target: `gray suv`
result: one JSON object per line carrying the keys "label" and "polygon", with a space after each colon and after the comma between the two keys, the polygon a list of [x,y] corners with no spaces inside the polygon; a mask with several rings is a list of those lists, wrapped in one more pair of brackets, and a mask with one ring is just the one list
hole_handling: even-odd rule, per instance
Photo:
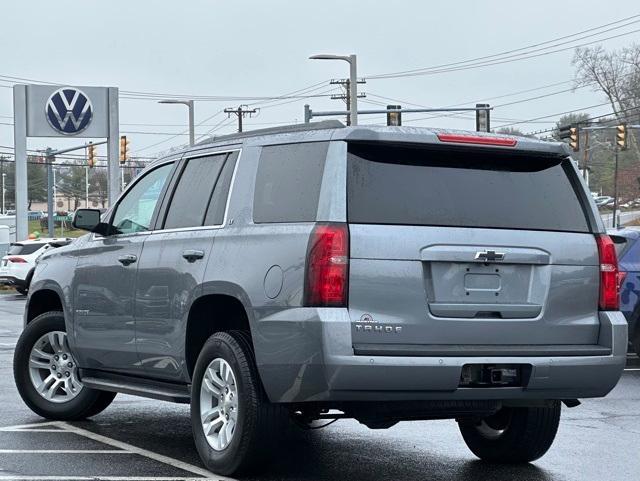
{"label": "gray suv", "polygon": [[105,410],[118,392],[190,404],[195,443],[205,465],[218,474],[232,474],[258,468],[275,444],[272,435],[336,418],[353,418],[372,429],[386,429],[403,420],[455,419],[470,450],[481,459],[497,462],[529,462],[543,455],[552,443],[559,424],[561,405],[576,406],[579,398],[603,397],[616,385],[625,364],[627,325],[618,308],[618,276],[615,248],[564,144],[488,134],[400,127],[345,127],[336,121],[218,137],[157,161],[136,178],[105,216],[96,210],[78,210],[73,223],[91,234],[39,258],[27,302],[24,331],[15,352],[15,379],[22,398],[34,412],[51,419],[81,419]]}

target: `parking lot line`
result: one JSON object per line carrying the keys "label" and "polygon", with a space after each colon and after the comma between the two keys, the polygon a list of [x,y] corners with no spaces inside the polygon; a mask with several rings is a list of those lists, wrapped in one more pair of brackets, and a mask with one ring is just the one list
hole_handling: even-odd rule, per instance
{"label": "parking lot line", "polygon": [[51,453],[60,454],[133,454],[127,451],[118,449],[119,450],[72,450],[68,449],[50,450],[26,449],[0,449],[0,454],[53,454]]}
{"label": "parking lot line", "polygon": [[625,368],[624,371],[640,371],[640,368]]}
{"label": "parking lot line", "polygon": [[[56,429],[46,429],[46,427],[59,424],[57,421],[49,421],[47,422],[35,423],[0,427],[0,432],[20,432],[24,431],[33,432],[59,432],[62,430],[60,428]],[[41,428],[45,427],[45,429]]]}
{"label": "parking lot line", "polygon": [[238,481],[233,478],[224,477],[215,475],[209,471],[182,461],[177,460],[148,450],[89,431],[64,422],[58,422],[54,424],[65,430],[107,445],[122,449],[182,470],[188,472],[207,478],[212,478],[223,481]]}
{"label": "parking lot line", "polygon": [[146,477],[108,476],[104,477],[98,476],[32,476],[10,475],[8,476],[0,475],[0,480],[3,481],[7,480],[8,481],[203,481],[203,478],[166,477]]}
{"label": "parking lot line", "polygon": [[182,481],[203,480],[228,481],[237,481],[236,479],[217,475],[197,466],[135,446],[128,443],[104,436],[62,421],[49,421],[47,422],[0,427],[0,432],[32,432],[36,433],[43,432],[70,433],[116,448],[112,450],[40,450],[0,449],[0,454],[100,454],[135,454],[195,475],[198,477],[162,477],[144,476],[140,477],[114,476],[26,476],[16,475],[8,476],[0,475],[0,481],[8,480],[27,481],[138,481]]}

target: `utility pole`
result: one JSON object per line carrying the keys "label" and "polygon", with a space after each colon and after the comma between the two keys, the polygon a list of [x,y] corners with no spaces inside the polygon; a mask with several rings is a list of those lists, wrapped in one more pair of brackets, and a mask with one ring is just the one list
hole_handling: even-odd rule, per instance
{"label": "utility pole", "polygon": [[613,227],[619,227],[619,219],[617,218],[618,202],[618,166],[619,148],[617,145],[614,147],[615,157],[614,180],[614,197],[613,214],[612,223]]}
{"label": "utility pole", "polygon": [[[4,199],[5,193],[5,186],[4,179],[6,174],[4,172],[4,165],[5,161],[4,159],[0,159],[0,176],[1,174],[3,180],[2,185],[2,194],[3,198]],[[5,215],[6,213],[4,202],[4,200],[3,200],[2,211],[2,215]]]}
{"label": "utility pole", "polygon": [[85,166],[85,208],[89,208],[89,170],[88,151],[88,147],[85,147],[85,161],[86,159]]}
{"label": "utility pole", "polygon": [[[349,111],[351,103],[351,94],[350,79],[332,79],[330,82],[331,85],[340,85],[344,89],[344,93],[340,94],[331,95],[331,100],[344,100]],[[351,125],[351,113],[346,114],[346,125],[349,126]],[[366,98],[366,93],[362,92],[357,94],[357,98]],[[367,79],[358,79],[357,82],[359,84],[365,84]]]}
{"label": "utility pole", "polygon": [[52,148],[47,147],[45,155],[47,166],[47,182],[48,186],[47,193],[47,224],[49,237],[55,237],[54,226],[54,192],[55,186],[53,166],[55,159]]}
{"label": "utility pole", "polygon": [[583,159],[583,177],[588,187],[589,183],[588,167],[589,153],[589,132],[587,129],[585,132],[584,148]]}
{"label": "utility pole", "polygon": [[2,214],[4,215],[6,211],[5,208],[5,181],[6,175],[3,171],[2,176]]}
{"label": "utility pole", "polygon": [[241,105],[236,108],[225,108],[224,112],[228,114],[228,118],[233,114],[237,116],[238,122],[238,132],[243,132],[243,120],[244,116],[248,114],[250,118],[254,114],[255,114],[260,110],[253,108],[255,109],[249,109],[247,105]]}

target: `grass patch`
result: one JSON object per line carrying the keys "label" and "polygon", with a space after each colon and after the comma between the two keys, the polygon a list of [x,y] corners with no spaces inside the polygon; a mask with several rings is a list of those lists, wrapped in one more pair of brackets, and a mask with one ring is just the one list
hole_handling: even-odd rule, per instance
{"label": "grass patch", "polygon": [[[85,234],[85,231],[70,228],[63,228],[59,226],[55,228],[55,233],[54,237],[70,237],[74,238]],[[42,228],[40,222],[41,221],[34,220],[28,222],[28,230],[29,234],[39,232],[41,237],[48,237],[48,231],[46,227]]]}

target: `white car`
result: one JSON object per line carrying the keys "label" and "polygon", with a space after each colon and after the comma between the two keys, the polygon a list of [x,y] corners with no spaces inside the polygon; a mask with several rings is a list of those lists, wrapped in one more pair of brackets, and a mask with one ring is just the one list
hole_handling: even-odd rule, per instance
{"label": "white car", "polygon": [[14,287],[20,294],[26,294],[35,266],[37,258],[49,249],[68,244],[72,240],[68,238],[39,238],[41,239],[27,240],[11,244],[7,253],[0,262],[0,283]]}

